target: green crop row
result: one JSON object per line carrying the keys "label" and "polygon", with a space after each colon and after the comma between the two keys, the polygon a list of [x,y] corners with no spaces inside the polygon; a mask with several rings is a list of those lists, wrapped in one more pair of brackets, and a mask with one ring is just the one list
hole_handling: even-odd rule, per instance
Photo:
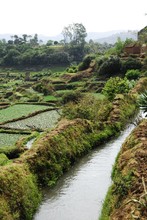
{"label": "green crop row", "polygon": [[8,108],[0,110],[0,123],[10,120],[22,117],[23,116],[27,116],[29,114],[34,113],[32,112],[43,110],[48,108],[47,106],[35,105],[29,105],[22,104],[18,105],[15,105],[11,106]]}
{"label": "green crop row", "polygon": [[45,112],[36,115],[32,117],[27,118],[23,120],[20,120],[13,122],[8,123],[4,125],[4,126],[14,129],[32,129],[43,130],[49,128],[53,128],[56,124],[60,116],[58,112],[54,110],[49,111]]}
{"label": "green crop row", "polygon": [[15,134],[1,133],[0,134],[0,148],[7,146],[11,146],[15,145],[15,144],[19,138],[26,136],[27,135]]}

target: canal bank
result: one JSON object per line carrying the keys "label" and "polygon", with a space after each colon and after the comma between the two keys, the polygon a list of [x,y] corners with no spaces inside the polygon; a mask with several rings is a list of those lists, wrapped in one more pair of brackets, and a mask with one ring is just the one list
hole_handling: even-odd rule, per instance
{"label": "canal bank", "polygon": [[123,142],[135,126],[132,124],[127,126],[125,130],[116,138],[102,145],[101,147],[97,148],[84,157],[65,174],[61,178],[58,182],[56,186],[51,189],[44,190],[44,197],[40,207],[33,219],[36,220],[85,220],[97,220],[101,212],[102,204],[106,194],[107,190],[111,183],[111,174],[112,166]]}
{"label": "canal bank", "polygon": [[[32,148],[28,150],[17,159],[5,166],[0,171],[0,191],[1,195],[0,200],[1,208],[0,206],[1,220],[9,219],[13,220],[24,219],[30,220],[32,217],[40,201],[40,188],[44,188],[46,185],[50,187],[56,183],[59,178],[68,170],[71,168],[74,163],[78,161],[93,148],[102,146],[100,145],[114,136],[118,134],[125,125],[135,113],[136,109],[136,103],[134,97],[119,95],[112,104],[112,108],[105,122],[101,123],[101,126],[99,130],[94,130],[94,124],[90,121],[82,119],[77,119],[69,121],[67,120],[63,122],[55,129],[46,133],[36,140]],[[22,175],[24,169],[24,175]]]}
{"label": "canal bank", "polygon": [[113,184],[112,184],[107,193],[104,203],[100,220],[129,220],[136,219],[145,220],[147,216],[147,184],[147,166],[146,168],[147,162],[147,119],[144,119],[133,131],[127,138],[123,144],[116,161],[113,168],[112,175]]}

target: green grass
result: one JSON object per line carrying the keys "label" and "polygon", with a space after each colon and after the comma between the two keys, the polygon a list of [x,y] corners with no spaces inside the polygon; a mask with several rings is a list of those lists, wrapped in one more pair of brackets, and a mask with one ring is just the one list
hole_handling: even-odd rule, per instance
{"label": "green grass", "polygon": [[2,166],[6,165],[9,161],[9,160],[5,154],[1,153],[0,154],[0,166]]}
{"label": "green grass", "polygon": [[44,99],[45,102],[52,101],[57,101],[58,100],[55,96],[49,95],[47,96],[45,96]]}
{"label": "green grass", "polygon": [[54,93],[60,96],[64,95],[64,94],[72,91],[70,90],[66,89],[68,90],[59,90]]}
{"label": "green grass", "polygon": [[94,96],[96,98],[100,100],[101,100],[105,99],[105,95],[104,95],[100,93],[92,93]]}
{"label": "green grass", "polygon": [[0,192],[2,192],[0,198],[0,219],[3,220],[14,220],[23,219],[28,220],[33,219],[33,215],[37,208],[41,200],[41,196],[39,190],[37,186],[36,179],[30,172],[30,171],[25,164],[13,164],[13,163],[6,166],[2,168],[4,169],[0,169]]}
{"label": "green grass", "polygon": [[65,66],[56,66],[50,67],[50,69],[53,73],[60,72],[65,72],[67,67],[67,65]]}
{"label": "green grass", "polygon": [[104,201],[102,209],[101,214],[98,220],[107,220],[111,219],[109,217],[112,210],[113,203],[112,196],[112,187],[113,186],[109,187],[107,194],[105,198],[105,201]]}
{"label": "green grass", "polygon": [[2,86],[3,88],[10,87],[16,85],[21,85],[22,84],[22,80],[11,80],[8,82],[3,84]]}
{"label": "green grass", "polygon": [[32,113],[36,111],[38,111],[49,108],[46,106],[36,105],[32,105],[18,104],[20,105],[15,105],[11,106],[8,108],[0,110],[0,123],[10,120],[22,117],[23,116],[27,116],[27,115]]}

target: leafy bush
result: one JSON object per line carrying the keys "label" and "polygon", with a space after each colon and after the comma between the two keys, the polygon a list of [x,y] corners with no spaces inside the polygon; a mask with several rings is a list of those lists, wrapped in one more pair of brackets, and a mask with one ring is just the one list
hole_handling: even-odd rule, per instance
{"label": "leafy bush", "polygon": [[143,109],[144,113],[147,113],[147,89],[145,92],[140,95],[139,100],[140,101],[138,101],[141,108]]}
{"label": "leafy bush", "polygon": [[140,61],[134,58],[130,58],[125,61],[123,61],[122,66],[122,70],[125,74],[127,71],[128,70],[137,69],[141,69],[142,65]]}
{"label": "leafy bush", "polygon": [[69,101],[76,102],[82,97],[82,93],[81,93],[78,91],[72,91],[65,93],[62,98],[62,103],[64,103],[64,104],[69,102],[71,102]]}
{"label": "leafy bush", "polygon": [[147,77],[147,70],[143,72],[142,76]]}
{"label": "leafy bush", "polygon": [[65,52],[56,52],[54,53],[49,55],[48,58],[48,63],[51,64],[49,63],[54,64],[69,64],[69,59],[70,61],[69,54]]}
{"label": "leafy bush", "polygon": [[63,115],[70,119],[80,118],[85,119],[91,120],[92,121],[97,122],[100,120],[102,121],[106,119],[109,112],[111,108],[111,104],[106,100],[99,100],[92,95],[88,95],[90,94],[86,95],[79,100],[78,103],[71,102],[66,105],[63,110]]}
{"label": "leafy bush", "polygon": [[86,56],[85,56],[82,62],[79,64],[78,69],[80,71],[84,70],[88,68],[92,60],[95,59],[95,55],[91,54]]}
{"label": "leafy bush", "polygon": [[112,56],[110,57],[105,61],[102,63],[98,71],[99,74],[102,75],[111,76],[115,75],[115,74],[120,72],[121,70],[121,62],[119,57],[115,56]]}
{"label": "leafy bush", "polygon": [[111,77],[106,83],[102,91],[103,93],[103,94],[107,96],[109,100],[113,100],[113,98],[114,98],[116,94],[121,94],[126,93],[128,92],[130,88],[129,87],[129,81],[125,78],[123,79],[119,77]]}
{"label": "leafy bush", "polygon": [[78,67],[73,65],[74,66],[71,66],[65,70],[69,73],[76,73],[78,71]]}
{"label": "leafy bush", "polygon": [[133,70],[127,70],[126,75],[125,73],[126,78],[130,80],[134,79],[134,80],[139,78],[140,74],[140,72],[137,68],[136,70],[132,69]]}
{"label": "leafy bush", "polygon": [[33,89],[36,91],[40,93],[42,93],[46,96],[47,95],[53,94],[52,93],[54,89],[54,86],[50,83],[47,84],[46,82],[43,82],[39,83],[33,86]]}

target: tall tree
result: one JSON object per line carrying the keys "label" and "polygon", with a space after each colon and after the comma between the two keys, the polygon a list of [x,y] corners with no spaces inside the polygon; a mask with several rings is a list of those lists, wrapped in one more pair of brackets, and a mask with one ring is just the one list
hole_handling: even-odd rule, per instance
{"label": "tall tree", "polygon": [[31,39],[30,40],[30,44],[33,46],[37,46],[38,44],[38,34],[35,34],[33,38]]}
{"label": "tall tree", "polygon": [[87,35],[86,30],[86,28],[82,25],[84,24],[78,23],[75,23],[71,24],[69,26],[65,27],[64,28],[62,32],[64,38],[64,42],[66,43],[70,43],[74,45],[84,44],[85,43],[85,39]]}
{"label": "tall tree", "polygon": [[23,36],[23,40],[25,44],[27,41],[28,35],[26,34],[21,35]]}
{"label": "tall tree", "polygon": [[82,25],[84,24],[78,23],[73,23],[64,28],[62,32],[64,38],[64,42],[65,46],[67,46],[68,51],[73,60],[75,60],[79,61],[83,58],[84,54],[84,47],[86,42],[85,39],[87,35],[86,30],[86,28]]}

